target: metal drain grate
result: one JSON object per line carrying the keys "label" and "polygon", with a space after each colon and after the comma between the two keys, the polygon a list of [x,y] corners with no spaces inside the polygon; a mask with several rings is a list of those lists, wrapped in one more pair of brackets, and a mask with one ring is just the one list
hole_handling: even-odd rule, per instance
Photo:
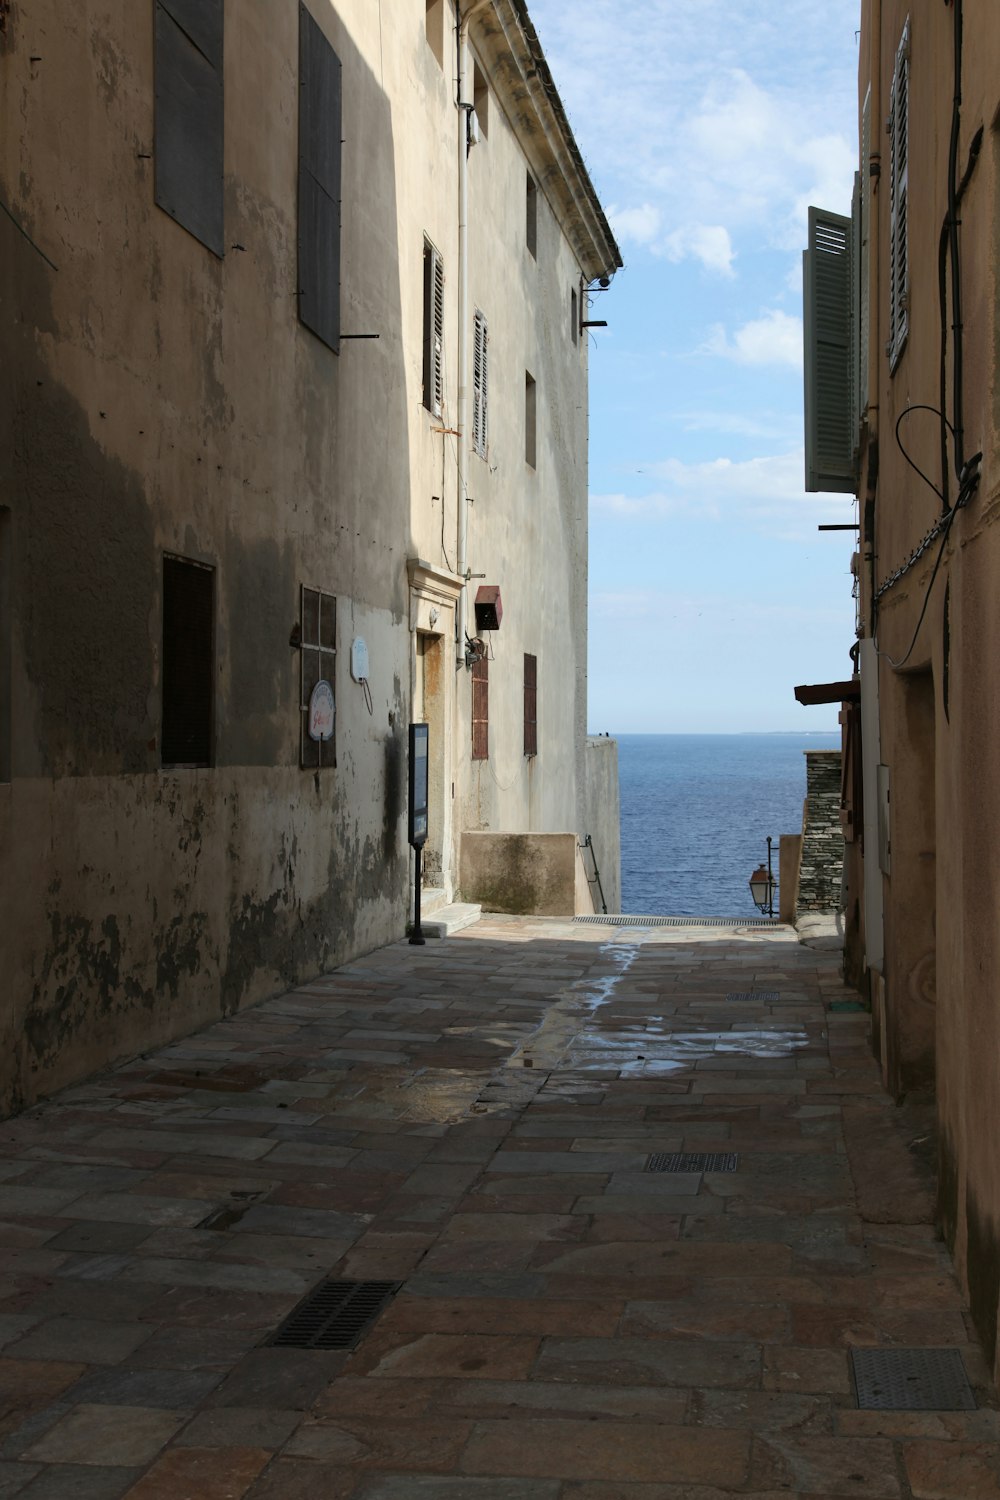
{"label": "metal drain grate", "polygon": [[858,1407],[864,1409],[912,1411],[921,1410],[972,1410],[977,1407],[960,1352],[954,1348],[857,1348],[851,1350]]}
{"label": "metal drain grate", "polygon": [[772,1002],[779,1001],[779,991],[768,990],[768,991],[732,992],[726,993],[726,1000],[732,1002],[751,1002],[755,1001]]}
{"label": "metal drain grate", "polygon": [[777,919],[762,919],[710,916],[667,916],[657,915],[588,914],[574,916],[573,921],[578,924],[603,925],[618,927],[650,928],[655,927],[721,927],[735,929],[771,929],[784,925]]}
{"label": "metal drain grate", "polygon": [[739,1158],[738,1153],[654,1153],[649,1156],[645,1170],[652,1172],[688,1173],[705,1172],[732,1172],[737,1170]]}
{"label": "metal drain grate", "polygon": [[400,1288],[403,1283],[390,1281],[328,1281],[320,1284],[292,1311],[268,1342],[273,1346],[329,1350],[352,1348]]}

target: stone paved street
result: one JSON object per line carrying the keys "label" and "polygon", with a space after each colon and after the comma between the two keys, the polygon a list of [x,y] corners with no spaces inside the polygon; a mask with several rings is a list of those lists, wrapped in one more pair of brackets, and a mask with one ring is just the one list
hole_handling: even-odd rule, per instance
{"label": "stone paved street", "polygon": [[[441,943],[399,944],[72,1090],[0,1128],[0,1500],[348,1500],[788,1500],[999,1500],[1000,1427],[994,1396],[946,1255],[931,1229],[932,1200],[907,1117],[886,1098],[866,1042],[867,1016],[848,1009],[835,954],[803,947],[789,930],[625,929],[495,917]],[[847,1352],[852,1344],[959,1348],[977,1395],[977,1411],[858,1411]],[[308,1289],[327,1277],[402,1282],[401,1289],[353,1352],[268,1347],[268,1338]],[[736,1171],[646,1171],[650,1153],[740,1153]]]}

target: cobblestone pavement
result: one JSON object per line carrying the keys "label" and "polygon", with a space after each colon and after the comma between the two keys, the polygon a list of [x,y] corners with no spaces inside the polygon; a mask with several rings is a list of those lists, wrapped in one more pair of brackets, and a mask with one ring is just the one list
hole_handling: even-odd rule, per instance
{"label": "cobblestone pavement", "polygon": [[[1000,1426],[992,1391],[944,1250],[932,1234],[928,1188],[866,1046],[866,1016],[845,1009],[835,954],[803,948],[789,931],[610,930],[554,921],[494,918],[440,944],[394,946],[72,1090],[0,1128],[0,1500],[241,1500],[718,1500],[726,1496],[944,1500],[997,1500]],[[957,1347],[977,1392],[975,1411],[858,1411],[847,1352],[852,1344]],[[269,1347],[268,1338],[310,1287],[327,1277],[401,1282],[401,1290],[352,1352]],[[740,1153],[736,1171],[646,1171],[650,1153]]]}

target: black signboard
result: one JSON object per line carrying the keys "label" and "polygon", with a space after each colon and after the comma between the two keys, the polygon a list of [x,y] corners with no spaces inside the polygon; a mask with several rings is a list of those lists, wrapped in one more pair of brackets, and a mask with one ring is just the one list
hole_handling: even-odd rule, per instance
{"label": "black signboard", "polygon": [[428,833],[428,725],[424,723],[414,723],[409,726],[409,807],[408,842],[416,849],[421,848],[426,841]]}

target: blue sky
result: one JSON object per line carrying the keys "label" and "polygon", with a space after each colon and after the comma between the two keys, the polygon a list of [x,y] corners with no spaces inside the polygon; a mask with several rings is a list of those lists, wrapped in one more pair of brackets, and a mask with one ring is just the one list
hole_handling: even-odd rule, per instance
{"label": "blue sky", "polygon": [[793,699],[793,685],[847,677],[854,626],[850,573],[853,533],[817,533],[817,523],[855,520],[851,497],[805,495],[802,476],[801,263],[809,203],[848,213],[856,154],[857,5],[851,0],[787,0],[780,6],[757,0],[530,0],[531,14],[589,169],[622,249],[625,268],[594,302],[590,317],[609,319],[609,329],[593,332],[591,351],[589,728],[612,733],[824,729],[836,724],[837,708],[802,709]]}

